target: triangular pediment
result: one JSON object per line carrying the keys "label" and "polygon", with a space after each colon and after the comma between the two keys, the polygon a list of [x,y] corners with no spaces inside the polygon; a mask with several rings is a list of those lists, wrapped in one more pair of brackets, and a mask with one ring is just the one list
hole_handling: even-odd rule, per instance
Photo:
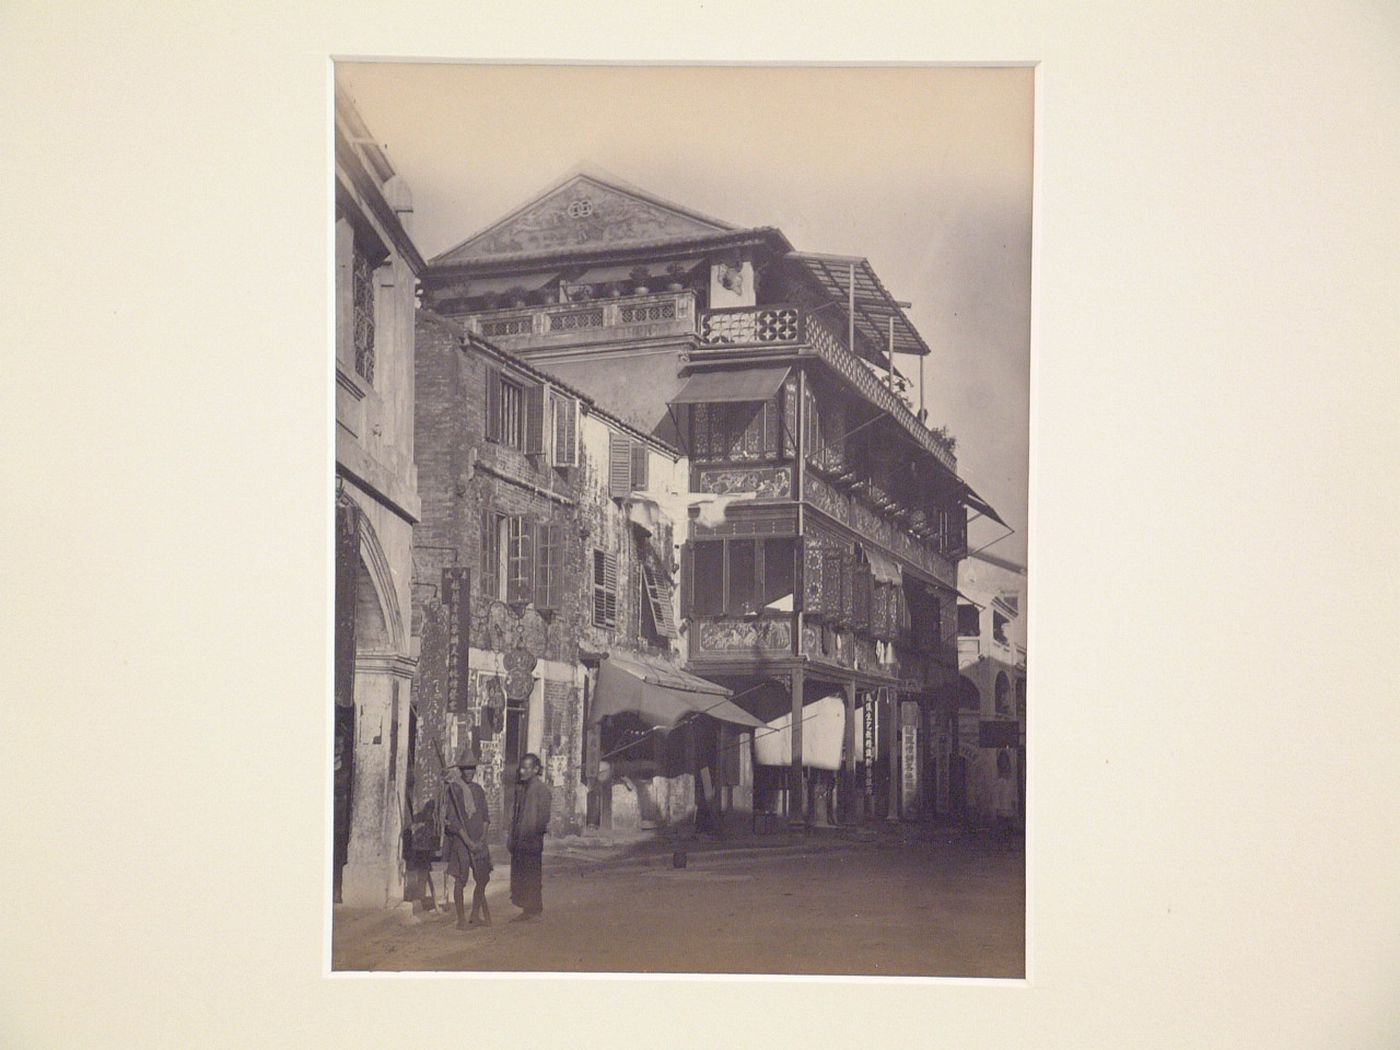
{"label": "triangular pediment", "polygon": [[573,174],[486,229],[433,260],[438,265],[542,252],[579,250],[594,247],[621,247],[735,230],[733,226],[670,203],[638,189],[590,173]]}

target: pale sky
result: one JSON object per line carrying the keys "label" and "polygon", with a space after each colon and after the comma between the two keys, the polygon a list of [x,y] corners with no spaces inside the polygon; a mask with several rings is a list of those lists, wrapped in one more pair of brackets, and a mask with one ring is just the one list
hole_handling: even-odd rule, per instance
{"label": "pale sky", "polygon": [[[934,352],[923,363],[930,424],[947,425],[958,440],[959,471],[1018,531],[988,551],[1024,564],[1026,554],[1033,98],[1031,69],[914,68],[511,66],[452,64],[360,63],[336,66],[372,132],[414,193],[414,240],[428,258],[495,221],[576,166],[596,167],[676,203],[741,226],[779,226],[798,250],[866,256],[894,297],[914,303],[908,313]],[[970,527],[970,547],[986,544],[1005,530],[979,520]],[[917,379],[916,359],[899,357],[900,370]]]}

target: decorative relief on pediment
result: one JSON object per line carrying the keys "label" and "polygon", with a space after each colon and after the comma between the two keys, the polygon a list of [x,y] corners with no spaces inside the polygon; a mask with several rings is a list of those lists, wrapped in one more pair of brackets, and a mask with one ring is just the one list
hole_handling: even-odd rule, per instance
{"label": "decorative relief on pediment", "polygon": [[463,258],[574,248],[585,245],[606,245],[653,241],[714,232],[719,228],[630,195],[584,180],[572,182],[532,205],[501,226],[488,231],[462,249]]}

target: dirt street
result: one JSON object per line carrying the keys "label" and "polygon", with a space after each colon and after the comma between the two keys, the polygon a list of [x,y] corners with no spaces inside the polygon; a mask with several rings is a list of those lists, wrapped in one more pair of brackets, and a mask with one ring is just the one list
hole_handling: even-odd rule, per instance
{"label": "dirt street", "polygon": [[517,910],[508,901],[508,871],[503,862],[492,878],[489,897],[495,926],[458,931],[451,910],[410,917],[406,908],[371,912],[336,908],[332,963],[335,970],[553,971],[840,974],[1019,977],[1024,973],[1024,854],[986,841],[952,834],[884,832],[864,841],[818,835],[762,844],[690,844],[685,868],[672,867],[672,844],[656,843],[630,850],[556,849],[545,857],[545,914],[536,922],[508,923]]}

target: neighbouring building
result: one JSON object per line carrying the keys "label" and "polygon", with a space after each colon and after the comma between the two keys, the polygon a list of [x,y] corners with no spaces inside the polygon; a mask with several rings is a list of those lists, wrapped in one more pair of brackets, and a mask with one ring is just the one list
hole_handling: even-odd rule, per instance
{"label": "neighbouring building", "polygon": [[[669,522],[682,569],[679,630],[666,648],[694,674],[731,692],[712,705],[728,718],[689,721],[683,744],[658,744],[644,695],[600,671],[595,702],[611,713],[598,727],[602,754],[691,769],[690,791],[707,783],[722,803],[814,821],[915,818],[947,804],[950,768],[957,753],[957,566],[966,553],[967,507],[999,519],[958,474],[954,440],[916,411],[895,355],[924,356],[929,347],[865,258],[798,252],[777,228],[737,228],[608,177],[577,172],[431,262],[423,278],[426,305],[462,326],[484,362],[483,338],[518,358],[513,375],[534,367],[591,400],[592,414],[616,413],[610,425],[680,472],[669,504],[615,491],[600,520],[650,507]],[[469,500],[444,554],[472,566],[471,524],[484,510]],[[565,481],[521,461],[521,477],[549,493],[562,492]],[[567,630],[559,638],[560,675],[568,676]],[[571,726],[595,724],[578,713]],[[587,696],[568,700],[587,711]]]}
{"label": "neighbouring building", "polygon": [[[579,390],[427,309],[417,323],[417,436],[423,516],[414,538],[414,634],[420,641],[412,747],[417,805],[437,797],[443,768],[465,746],[477,752],[496,837],[503,835],[517,763],[527,751],[540,755],[554,795],[553,835],[581,832],[587,826],[640,828],[684,819],[692,811],[697,757],[682,745],[691,732],[655,732],[724,705],[727,690],[683,672],[676,579],[688,476],[677,448],[606,410]],[[645,695],[646,724],[630,709],[609,715],[608,694]]]}
{"label": "neighbouring building", "polygon": [[999,753],[1008,754],[1018,786],[1018,813],[1024,814],[1026,722],[1026,640],[1022,612],[1025,600],[1026,569],[1018,564],[983,552],[965,559],[959,567],[960,600],[957,609],[959,678],[958,687],[958,750],[950,786],[950,808],[972,823],[986,823],[992,818],[993,790]]}
{"label": "neighbouring building", "polygon": [[415,664],[409,628],[413,525],[420,515],[414,468],[414,319],[417,276],[424,266],[407,229],[413,208],[409,191],[374,141],[350,98],[337,88],[335,99],[335,447],[334,782],[333,881],[337,900],[359,905],[385,905],[401,894],[403,876],[400,843],[408,765],[408,728]]}

